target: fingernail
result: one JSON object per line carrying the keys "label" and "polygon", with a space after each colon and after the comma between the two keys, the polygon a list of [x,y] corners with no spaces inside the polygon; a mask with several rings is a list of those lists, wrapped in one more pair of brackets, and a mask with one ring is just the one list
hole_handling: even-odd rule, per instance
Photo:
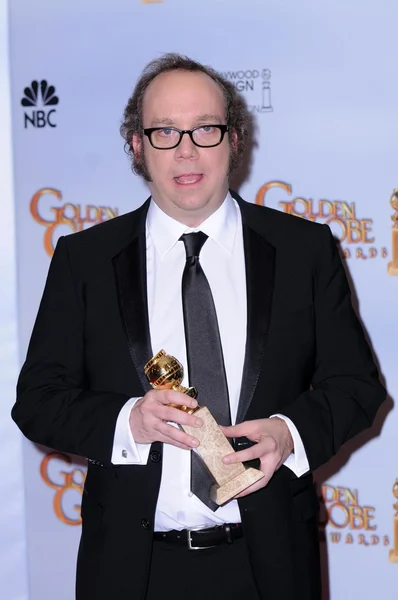
{"label": "fingernail", "polygon": [[199,445],[199,444],[198,440],[194,439],[191,440],[191,445],[195,447]]}
{"label": "fingernail", "polygon": [[224,457],[223,460],[223,461],[225,464],[229,464],[230,463],[230,459],[228,457]]}
{"label": "fingernail", "polygon": [[203,423],[201,419],[196,419],[195,421],[195,425],[199,427],[201,427]]}

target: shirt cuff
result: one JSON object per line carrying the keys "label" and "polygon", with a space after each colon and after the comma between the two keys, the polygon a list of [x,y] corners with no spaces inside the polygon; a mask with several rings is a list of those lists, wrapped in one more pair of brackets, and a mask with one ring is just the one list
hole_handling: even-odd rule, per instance
{"label": "shirt cuff", "polygon": [[111,461],[115,465],[128,465],[139,464],[146,465],[147,463],[151,444],[144,444],[136,443],[131,432],[129,421],[130,413],[135,404],[141,398],[132,398],[128,400],[119,413],[116,424],[114,438]]}
{"label": "shirt cuff", "polygon": [[291,453],[283,464],[291,470],[298,477],[302,476],[310,470],[309,464],[305,449],[299,433],[293,422],[286,416],[279,414],[273,414],[270,418],[278,417],[286,422],[292,437],[294,446],[294,451]]}

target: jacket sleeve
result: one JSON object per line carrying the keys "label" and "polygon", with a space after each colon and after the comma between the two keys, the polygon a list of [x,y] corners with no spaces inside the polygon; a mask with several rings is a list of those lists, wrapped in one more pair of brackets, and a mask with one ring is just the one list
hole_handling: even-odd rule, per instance
{"label": "jacket sleeve", "polygon": [[66,238],[60,238],[51,262],[44,291],[28,348],[27,356],[18,380],[16,402],[12,410],[12,417],[26,437],[32,441],[61,451],[75,454],[101,462],[110,462],[116,423],[119,412],[129,398],[125,394],[88,389],[85,380],[84,347],[84,326],[85,310],[83,293],[78,293],[77,286],[73,279],[68,255]]}
{"label": "jacket sleeve", "polygon": [[319,251],[315,293],[316,360],[311,390],[304,392],[292,403],[282,408],[280,412],[292,420],[300,433],[312,471],[326,462],[337,453],[342,444],[363,430],[371,426],[378,409],[386,397],[385,389],[380,383],[378,373],[361,325],[352,307],[350,291],[345,272],[334,239],[328,226],[324,225],[322,230],[323,240]]}

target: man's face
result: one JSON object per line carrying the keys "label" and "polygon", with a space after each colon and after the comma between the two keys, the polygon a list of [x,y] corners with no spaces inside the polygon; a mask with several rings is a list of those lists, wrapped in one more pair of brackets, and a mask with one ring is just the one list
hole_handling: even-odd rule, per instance
{"label": "man's face", "polygon": [[[134,153],[139,162],[144,159],[152,181],[148,184],[154,200],[162,210],[177,220],[191,226],[195,226],[201,223],[221,205],[228,191],[228,177],[230,157],[230,147],[227,133],[220,145],[210,148],[196,147],[186,133],[177,148],[162,150],[153,148],[145,135],[142,140],[136,133],[133,138]],[[226,124],[226,109],[223,94],[217,83],[203,73],[182,71],[172,71],[160,75],[153,80],[145,92],[143,103],[143,128],[160,127],[174,127],[184,131],[201,125]]]}

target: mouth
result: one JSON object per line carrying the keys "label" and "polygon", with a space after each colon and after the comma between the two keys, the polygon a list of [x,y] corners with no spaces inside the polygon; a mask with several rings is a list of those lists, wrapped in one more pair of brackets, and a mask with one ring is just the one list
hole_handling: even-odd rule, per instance
{"label": "mouth", "polygon": [[204,176],[200,173],[187,173],[174,177],[174,179],[175,183],[180,186],[193,186],[199,184],[202,180]]}

